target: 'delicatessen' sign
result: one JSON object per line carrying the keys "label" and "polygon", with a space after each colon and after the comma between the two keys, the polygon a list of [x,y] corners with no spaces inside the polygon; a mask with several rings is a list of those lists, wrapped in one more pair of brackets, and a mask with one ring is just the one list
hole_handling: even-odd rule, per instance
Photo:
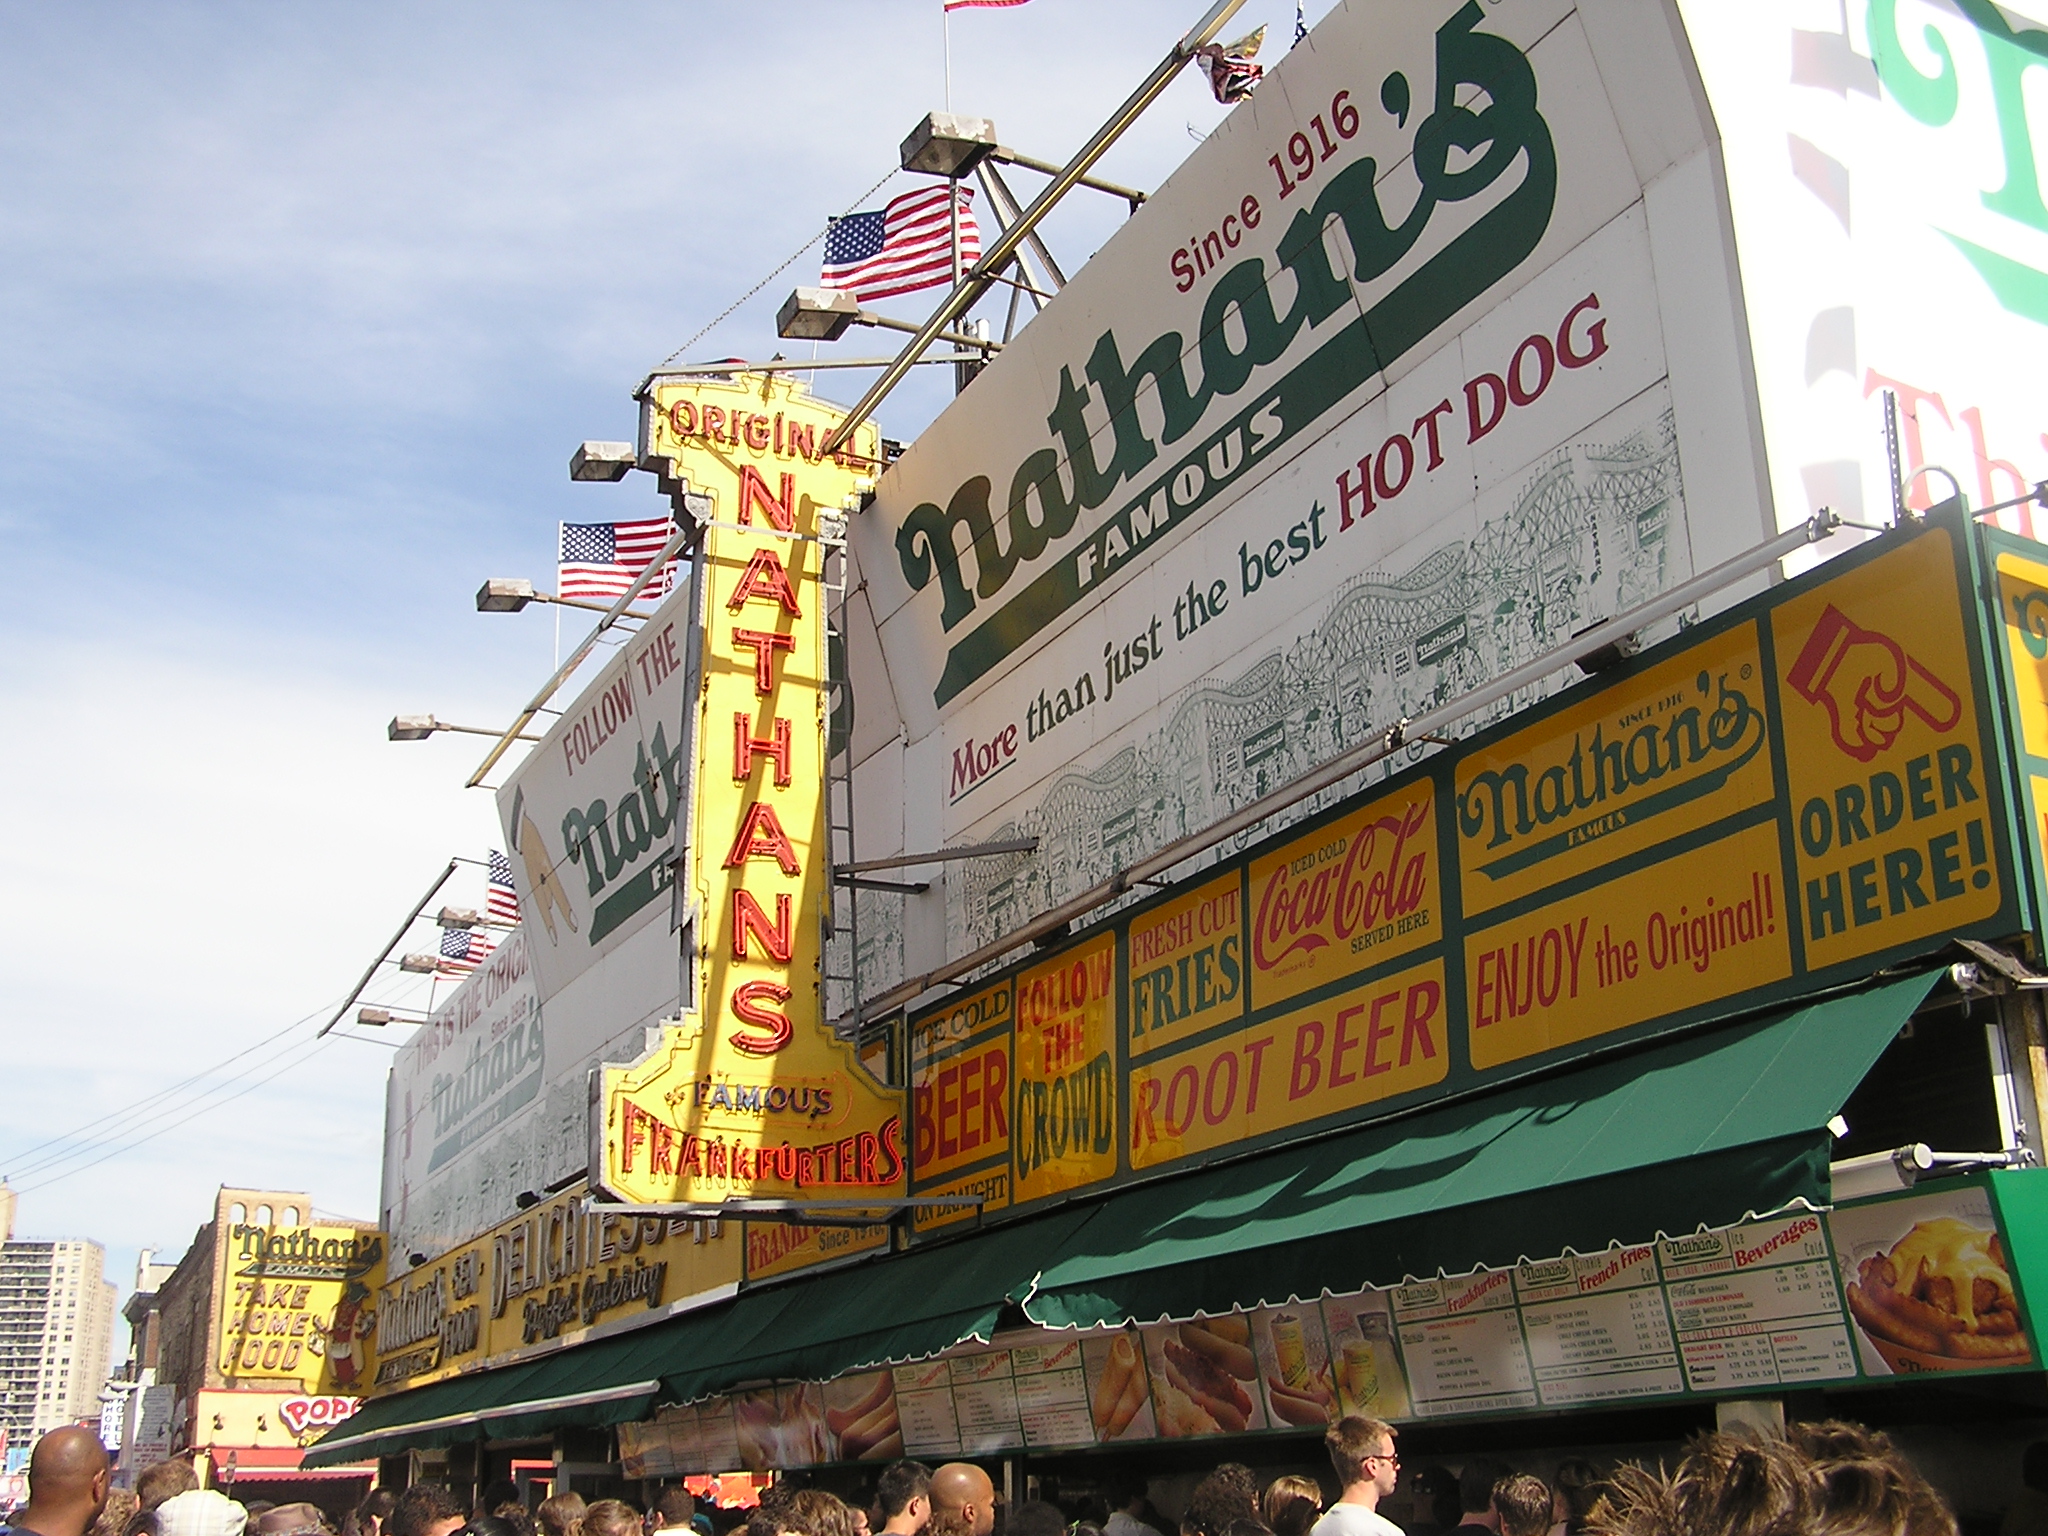
{"label": "'delicatessen' sign", "polygon": [[[1618,1042],[1754,1009],[1939,948],[1952,936],[2018,933],[2033,903],[2019,887],[1992,651],[1974,601],[1971,533],[1956,519],[1934,519],[1924,529],[1884,539],[1738,607],[1625,667],[1450,749],[1051,953],[909,1019],[912,1193],[977,1193],[988,1213],[1382,1115]],[[1998,557],[2014,657],[2029,662],[2015,710],[2039,759],[2032,795],[2048,799],[2048,552],[2008,539]],[[921,1230],[964,1219],[960,1209],[924,1207]]]}
{"label": "'delicatessen' sign", "polygon": [[825,1198],[904,1191],[906,1165],[898,1097],[880,1087],[824,1020],[821,956],[831,900],[826,867],[826,630],[823,535],[875,483],[880,439],[872,423],[856,431],[845,453],[827,458],[816,451],[841,414],[777,375],[656,379],[643,396],[642,456],[664,462],[663,485],[710,495],[714,510],[698,556],[701,693],[684,707],[695,712],[686,889],[697,936],[695,1003],[636,1064],[603,1069],[595,1109],[593,1179],[618,1198],[636,1202],[715,1202],[731,1197]]}

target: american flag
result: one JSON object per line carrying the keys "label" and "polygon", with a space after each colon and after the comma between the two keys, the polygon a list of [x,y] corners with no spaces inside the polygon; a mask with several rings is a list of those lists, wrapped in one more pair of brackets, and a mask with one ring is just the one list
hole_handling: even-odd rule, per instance
{"label": "american flag", "polygon": [[[860,212],[833,220],[828,228],[821,279],[824,287],[846,291],[865,302],[952,282],[952,242],[948,203],[949,183],[908,193],[891,200],[882,212]],[[958,187],[960,252],[963,269],[980,258],[979,232],[971,211],[972,188]]]}
{"label": "american flag", "polygon": [[[675,530],[672,519],[660,519],[632,522],[560,525],[558,594],[563,597],[616,599],[625,593],[635,578],[653,561]],[[643,599],[663,596],[669,593],[675,562],[642,590]]]}
{"label": "american flag", "polygon": [[520,908],[508,856],[499,850],[490,850],[488,858],[488,880],[486,916],[490,921],[515,925],[520,922]]}
{"label": "american flag", "polygon": [[440,942],[441,961],[439,968],[444,974],[463,974],[472,971],[486,959],[495,947],[494,943],[475,931],[456,929],[443,930]]}
{"label": "american flag", "polygon": [[1006,8],[1026,3],[1026,0],[944,0],[943,9],[947,12],[967,8]]}

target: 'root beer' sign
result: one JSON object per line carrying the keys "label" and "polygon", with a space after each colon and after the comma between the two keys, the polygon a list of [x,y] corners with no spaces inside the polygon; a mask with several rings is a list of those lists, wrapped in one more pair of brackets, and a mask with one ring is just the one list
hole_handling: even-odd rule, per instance
{"label": "'root beer' sign", "polygon": [[701,687],[683,703],[695,758],[687,866],[678,872],[695,913],[696,1010],[666,1025],[657,1047],[634,1066],[604,1068],[600,1100],[603,1185],[624,1200],[705,1202],[745,1196],[797,1197],[900,1192],[906,1185],[899,1101],[876,1084],[823,1019],[821,953],[829,906],[826,835],[826,624],[821,525],[873,484],[879,438],[870,424],[854,437],[851,452],[827,459],[809,450],[839,419],[789,380],[738,377],[730,381],[658,380],[648,389],[642,444],[665,464],[664,487],[709,494],[714,505],[688,601],[701,646]]}

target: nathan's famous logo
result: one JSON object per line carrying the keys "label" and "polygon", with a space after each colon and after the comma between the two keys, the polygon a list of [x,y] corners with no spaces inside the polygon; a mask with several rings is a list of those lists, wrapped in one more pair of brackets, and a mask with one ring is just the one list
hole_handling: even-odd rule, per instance
{"label": "nathan's famous logo", "polygon": [[1764,716],[1742,685],[1754,676],[1746,665],[1739,674],[1699,672],[1692,683],[1695,698],[1631,729],[1602,720],[1589,736],[1575,731],[1568,750],[1543,767],[1527,761],[1479,772],[1459,794],[1457,808],[1460,834],[1484,850],[1502,850],[1474,867],[1491,878],[1502,878],[1594,840],[1643,823],[1715,793],[1755,756],[1765,743]]}
{"label": "nathan's famous logo", "polygon": [[[1407,150],[1421,192],[1396,223],[1378,199],[1379,159],[1365,155],[1338,169],[1281,233],[1273,255],[1292,282],[1277,285],[1263,257],[1251,256],[1222,272],[1207,297],[1195,343],[1170,330],[1143,344],[1128,362],[1113,330],[1102,333],[1082,368],[1085,384],[1063,366],[1057,403],[1045,420],[1058,445],[1038,448],[1015,467],[1000,514],[991,511],[992,480],[983,474],[962,481],[943,510],[933,502],[914,507],[895,535],[902,574],[915,590],[940,582],[943,629],[953,631],[1074,528],[1080,513],[1107,504],[1119,488],[1151,475],[1141,492],[952,647],[934,697],[942,705],[1350,393],[1405,354],[1532,252],[1548,226],[1556,187],[1555,153],[1529,62],[1510,41],[1478,30],[1482,8],[1471,0],[1437,31],[1434,108],[1418,122]],[[1359,317],[1352,285],[1383,277],[1421,241],[1439,208],[1484,194],[1520,162],[1519,182]],[[1263,387],[1227,420],[1162,468],[1161,447],[1182,443],[1202,425],[1215,402],[1240,397],[1259,368],[1280,358],[1301,333],[1347,315],[1350,319],[1283,377]],[[1380,103],[1403,129],[1410,119],[1410,83],[1397,71],[1381,82]],[[1148,380],[1164,422],[1155,441],[1136,403]],[[1338,220],[1351,249],[1348,263],[1334,264],[1324,231]],[[1087,416],[1091,406],[1110,423],[1106,458]],[[972,580],[962,567],[962,529],[973,560]]]}
{"label": "nathan's famous logo", "polygon": [[1435,802],[1425,790],[1416,800],[1358,826],[1347,840],[1277,865],[1258,893],[1252,941],[1253,962],[1260,972],[1270,971],[1289,955],[1310,952],[1344,941],[1356,952],[1364,940],[1383,933],[1388,937],[1429,921],[1429,855],[1421,841]]}
{"label": "nathan's famous logo", "polygon": [[438,1169],[538,1094],[544,1065],[544,1039],[538,1010],[513,1021],[498,1038],[488,1043],[481,1038],[473,1040],[459,1071],[436,1074],[429,1090],[435,1142],[428,1171]]}
{"label": "nathan's famous logo", "polygon": [[[682,802],[681,744],[669,745],[665,721],[657,721],[650,739],[638,743],[629,784],[615,799],[600,795],[563,813],[560,827],[567,865],[581,870],[586,894],[596,903],[587,942],[596,944],[670,887],[674,871],[666,861],[641,862],[670,834]],[[523,790],[514,800],[515,846],[526,866],[528,898],[541,917],[552,942],[561,942],[555,921],[557,908],[570,932],[577,931],[573,911],[555,882],[568,873],[550,858],[545,841],[523,808]]]}

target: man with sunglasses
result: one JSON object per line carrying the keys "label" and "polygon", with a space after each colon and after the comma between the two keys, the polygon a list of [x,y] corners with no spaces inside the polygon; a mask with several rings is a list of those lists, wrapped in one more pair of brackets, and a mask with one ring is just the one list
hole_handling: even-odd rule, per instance
{"label": "man with sunglasses", "polygon": [[1312,1527],[1311,1536],[1404,1536],[1399,1527],[1378,1513],[1377,1504],[1395,1491],[1400,1463],[1395,1450],[1395,1430],[1385,1422],[1360,1416],[1346,1416],[1327,1432],[1324,1442],[1342,1489],[1339,1498]]}

